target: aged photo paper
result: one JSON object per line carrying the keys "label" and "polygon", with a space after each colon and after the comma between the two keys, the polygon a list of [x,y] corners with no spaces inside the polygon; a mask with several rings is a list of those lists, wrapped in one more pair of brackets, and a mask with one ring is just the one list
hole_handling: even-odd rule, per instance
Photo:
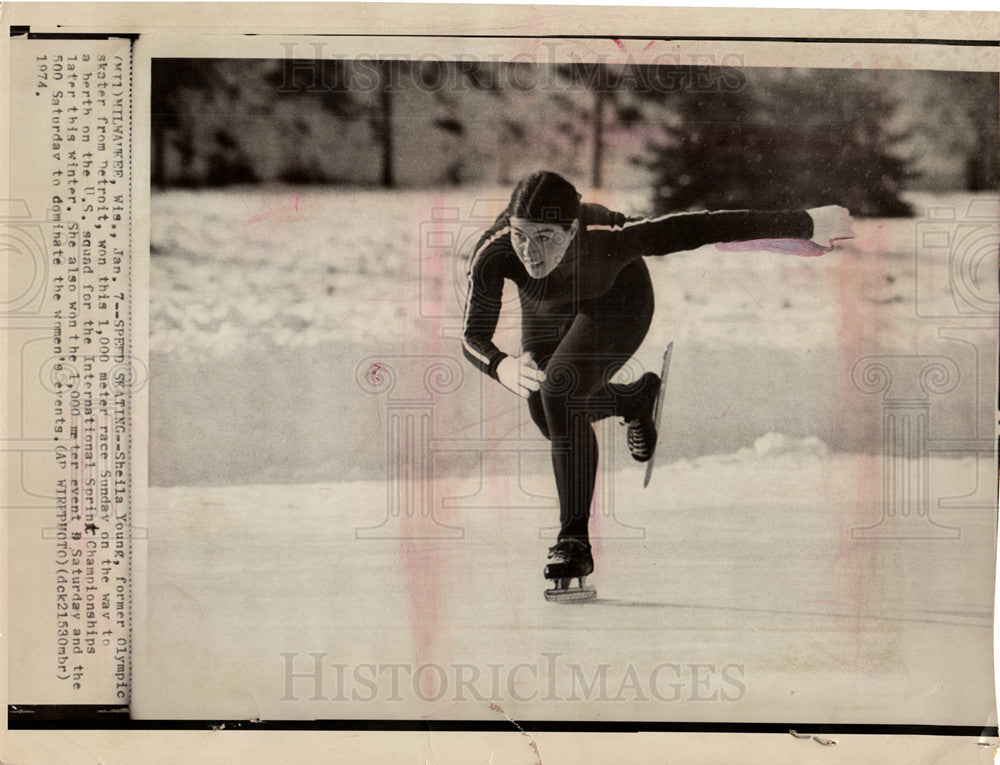
{"label": "aged photo paper", "polygon": [[998,741],[993,663],[997,516],[998,247],[1000,243],[1000,18],[997,14],[510,6],[127,4],[5,6],[3,102],[6,126],[2,301],[6,695],[3,761],[349,761],[370,762],[783,761],[988,762]]}

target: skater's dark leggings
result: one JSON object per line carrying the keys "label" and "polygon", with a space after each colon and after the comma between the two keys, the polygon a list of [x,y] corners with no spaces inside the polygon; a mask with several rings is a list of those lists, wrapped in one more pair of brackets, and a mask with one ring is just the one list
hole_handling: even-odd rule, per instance
{"label": "skater's dark leggings", "polygon": [[653,290],[645,264],[638,260],[635,265],[622,271],[609,293],[596,300],[583,302],[575,314],[543,314],[524,311],[522,347],[531,353],[547,377],[540,390],[527,399],[531,416],[551,445],[552,460],[560,507],[560,541],[571,539],[589,542],[588,525],[598,463],[598,446],[592,423],[606,417],[619,416],[628,419],[636,415],[636,406],[639,401],[637,380],[626,384],[611,383],[610,379],[632,356],[641,344],[649,328],[654,306]]}

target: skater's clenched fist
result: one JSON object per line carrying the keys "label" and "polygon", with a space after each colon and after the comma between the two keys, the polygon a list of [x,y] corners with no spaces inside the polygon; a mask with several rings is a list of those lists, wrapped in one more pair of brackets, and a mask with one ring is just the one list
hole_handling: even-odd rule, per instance
{"label": "skater's clenched fist", "polygon": [[534,392],[540,390],[541,384],[545,379],[545,372],[539,369],[530,353],[525,352],[519,357],[507,356],[497,366],[496,371],[499,382],[513,392],[526,399]]}
{"label": "skater's clenched fist", "polygon": [[855,234],[852,228],[853,221],[849,212],[846,208],[835,205],[829,205],[806,210],[813,222],[813,230],[812,241],[825,248],[832,247],[835,240],[854,238]]}

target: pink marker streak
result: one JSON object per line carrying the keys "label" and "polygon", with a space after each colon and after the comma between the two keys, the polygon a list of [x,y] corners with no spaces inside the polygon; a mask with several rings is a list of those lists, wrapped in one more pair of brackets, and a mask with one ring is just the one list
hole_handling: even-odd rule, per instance
{"label": "pink marker streak", "polygon": [[296,192],[292,192],[288,197],[284,199],[276,205],[251,217],[247,222],[249,225],[255,225],[271,219],[276,219],[282,222],[297,221],[301,218],[302,207],[300,207],[300,195]]}
{"label": "pink marker streak", "polygon": [[[436,557],[434,544],[429,538],[434,536],[435,515],[444,508],[435,504],[443,494],[437,478],[433,478],[429,470],[422,474],[404,476],[404,480],[414,480],[420,483],[433,480],[432,487],[420,487],[432,505],[417,513],[415,507],[401,509],[402,538],[399,544],[399,554],[403,578],[402,584],[409,604],[409,621],[414,660],[419,665],[441,661],[437,655],[442,626],[448,622],[445,617],[448,571]],[[431,258],[420,262],[419,271],[421,278],[434,286],[430,299],[434,316],[443,316],[444,295],[442,289],[446,274],[446,261],[442,258]],[[429,359],[442,353],[440,320],[434,320],[425,346]],[[437,677],[432,673],[423,673],[420,678],[421,692],[427,697],[435,697],[439,692]],[[431,198],[431,209],[443,209],[448,202],[440,192]],[[441,411],[437,404],[439,397],[435,392],[432,419],[437,420]],[[408,330],[413,333],[424,332],[423,328],[418,329],[414,323]],[[418,336],[413,336],[411,342],[421,342]]]}
{"label": "pink marker streak", "polygon": [[717,250],[728,252],[767,251],[796,255],[802,257],[816,257],[832,251],[834,247],[823,247],[810,240],[793,238],[781,238],[777,239],[762,239],[739,242],[716,243]]}

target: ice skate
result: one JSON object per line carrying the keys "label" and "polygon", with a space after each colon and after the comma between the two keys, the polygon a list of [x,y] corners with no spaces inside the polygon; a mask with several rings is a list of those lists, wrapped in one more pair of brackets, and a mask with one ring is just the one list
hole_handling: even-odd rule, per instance
{"label": "ice skate", "polygon": [[631,455],[637,462],[647,462],[654,456],[657,439],[657,431],[655,419],[655,410],[662,384],[661,379],[651,372],[646,372],[640,380],[643,394],[643,400],[640,406],[641,413],[633,419],[627,420],[627,443]]}
{"label": "ice skate", "polygon": [[[596,588],[586,585],[586,578],[595,569],[589,544],[574,540],[564,540],[549,549],[548,557],[552,561],[545,567],[544,574],[545,578],[553,581],[555,586],[545,591],[545,599],[551,602],[578,602],[596,598]],[[577,587],[571,586],[574,579],[577,580]]]}

